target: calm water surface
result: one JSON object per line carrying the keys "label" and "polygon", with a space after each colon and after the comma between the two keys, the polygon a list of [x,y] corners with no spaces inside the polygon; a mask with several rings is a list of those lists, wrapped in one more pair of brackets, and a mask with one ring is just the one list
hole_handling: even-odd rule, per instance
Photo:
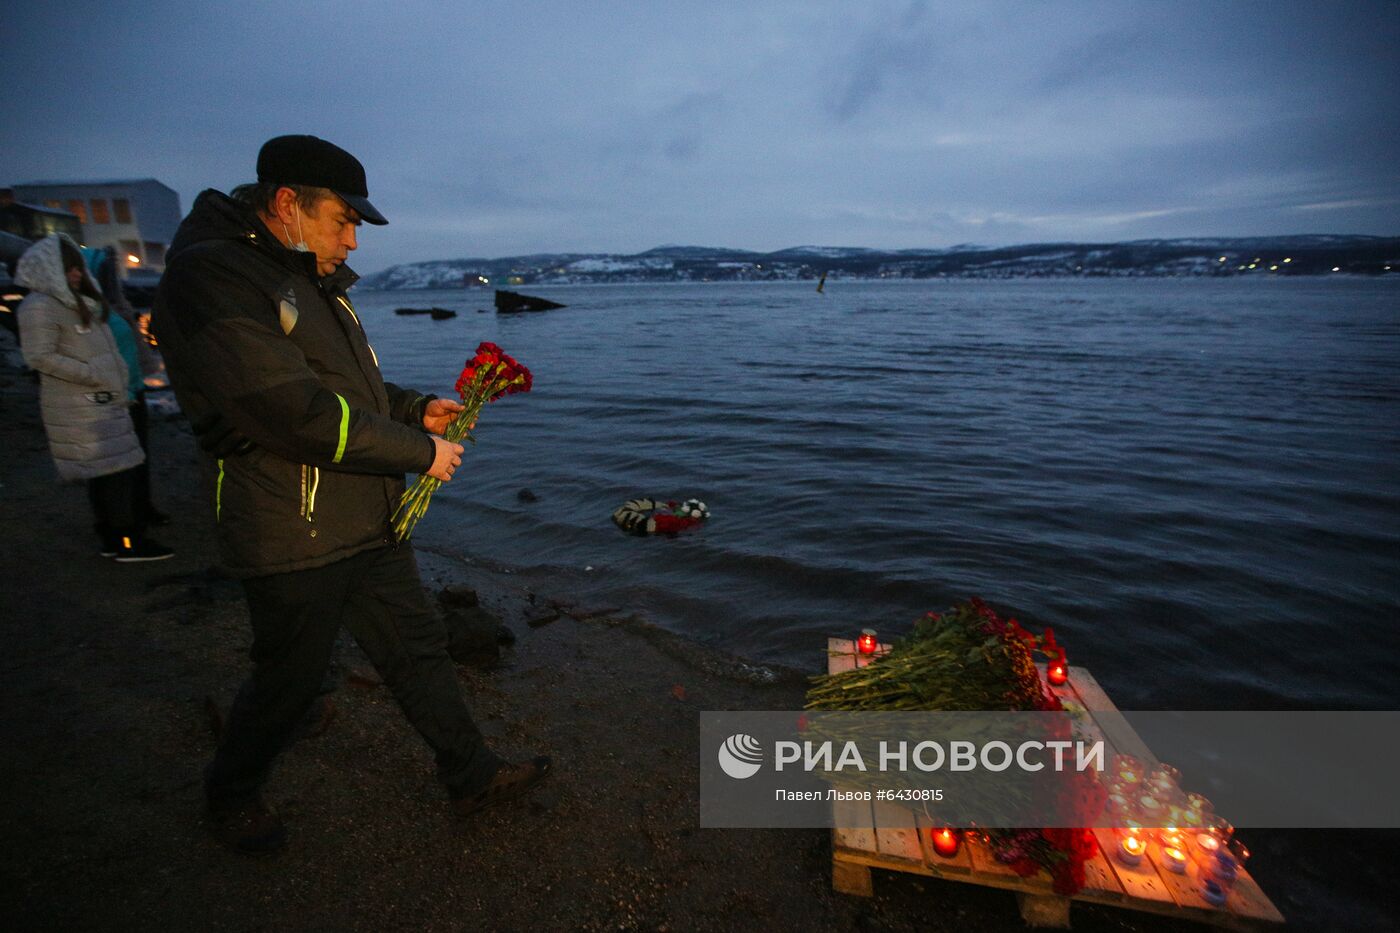
{"label": "calm water surface", "polygon": [[[1054,626],[1076,662],[1090,666],[1123,708],[1394,708],[1400,644],[1400,283],[1375,279],[831,283],[823,297],[809,283],[543,287],[532,290],[570,306],[552,314],[494,315],[489,291],[356,293],[388,379],[446,394],[478,340],[493,340],[534,369],[535,391],[496,404],[483,416],[467,472],[437,496],[417,540],[519,572],[545,590],[641,612],[661,624],[752,658],[810,667],[824,636],[870,626],[897,635],[923,612],[976,593],[1031,624]],[[670,539],[631,539],[610,524],[611,510],[638,495],[705,499],[714,517],[703,530]],[[452,321],[393,316],[395,306],[457,308]]]}

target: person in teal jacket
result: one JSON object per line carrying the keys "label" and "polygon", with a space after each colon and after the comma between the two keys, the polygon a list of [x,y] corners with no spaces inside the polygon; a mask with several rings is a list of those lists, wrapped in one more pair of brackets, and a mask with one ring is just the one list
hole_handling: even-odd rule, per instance
{"label": "person in teal jacket", "polygon": [[115,254],[110,247],[98,249],[80,247],[84,260],[113,312],[108,320],[118,349],[127,367],[128,377],[128,408],[139,443],[147,459],[135,469],[133,488],[136,509],[146,516],[146,526],[153,527],[169,525],[169,516],[155,507],[151,500],[149,425],[149,414],[146,405],[145,374],[160,366],[149,343],[141,333],[134,310],[126,299],[116,268]]}

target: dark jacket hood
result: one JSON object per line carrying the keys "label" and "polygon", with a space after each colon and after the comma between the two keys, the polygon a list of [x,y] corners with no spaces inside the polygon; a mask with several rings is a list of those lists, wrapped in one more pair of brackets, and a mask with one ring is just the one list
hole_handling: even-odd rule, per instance
{"label": "dark jacket hood", "polygon": [[167,252],[167,264],[188,248],[213,240],[252,240],[289,269],[319,282],[328,291],[347,290],[360,278],[348,265],[342,264],[330,275],[323,277],[317,276],[315,256],[286,248],[271,232],[252,209],[216,189],[206,189],[198,195],[189,213],[180,224]]}

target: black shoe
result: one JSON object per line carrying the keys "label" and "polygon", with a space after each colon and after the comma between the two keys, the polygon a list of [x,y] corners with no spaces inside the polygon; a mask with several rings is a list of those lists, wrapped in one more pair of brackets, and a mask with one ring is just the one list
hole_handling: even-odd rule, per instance
{"label": "black shoe", "polygon": [[334,704],[324,697],[320,697],[315,701],[302,718],[292,735],[290,741],[294,742],[317,737],[324,734],[338,717],[338,711]]}
{"label": "black shoe", "polygon": [[240,807],[225,809],[210,809],[207,816],[207,824],[217,840],[230,849],[241,854],[256,856],[272,855],[284,848],[287,841],[286,828],[278,814],[260,800],[255,800]]}
{"label": "black shoe", "polygon": [[148,539],[131,546],[122,546],[115,555],[116,562],[123,563],[154,561],[164,560],[174,556],[173,550],[152,540]]}
{"label": "black shoe", "polygon": [[487,787],[474,795],[453,799],[452,808],[458,816],[464,817],[492,804],[516,798],[520,796],[547,777],[552,766],[552,760],[547,756],[538,756],[526,764],[502,764]]}

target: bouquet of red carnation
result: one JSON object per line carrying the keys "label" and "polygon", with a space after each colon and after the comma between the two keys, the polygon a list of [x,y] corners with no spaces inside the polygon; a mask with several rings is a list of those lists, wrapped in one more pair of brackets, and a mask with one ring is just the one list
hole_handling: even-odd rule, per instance
{"label": "bouquet of red carnation", "polygon": [[[505,395],[531,391],[532,376],[529,370],[493,343],[481,342],[473,357],[468,360],[455,386],[464,408],[442,435],[447,440],[458,444],[464,440],[474,444],[476,440],[470,432],[485,405]],[[427,509],[432,494],[442,485],[442,481],[423,474],[405,493],[393,517],[393,525],[398,541],[406,540]]]}

